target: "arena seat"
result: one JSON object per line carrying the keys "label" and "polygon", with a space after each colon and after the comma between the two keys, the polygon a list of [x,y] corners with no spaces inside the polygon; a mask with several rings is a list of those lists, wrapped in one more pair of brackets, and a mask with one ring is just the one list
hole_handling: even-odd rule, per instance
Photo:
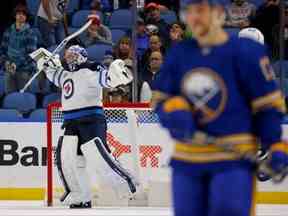
{"label": "arena seat", "polygon": [[74,13],[74,12],[79,10],[80,5],[80,1],[78,0],[69,0],[67,7],[67,13],[70,14]]}
{"label": "arena seat", "polygon": [[27,7],[30,14],[34,16],[36,16],[40,5],[41,0],[26,0]]}
{"label": "arena seat", "polygon": [[255,8],[259,8],[265,1],[266,0],[250,0],[249,2],[255,5],[257,7]]}
{"label": "arena seat", "polygon": [[131,29],[133,24],[132,17],[132,13],[130,10],[124,9],[118,9],[120,10],[116,10],[112,13],[109,25],[111,29],[121,29],[126,31]]}
{"label": "arena seat", "polygon": [[42,105],[43,108],[47,108],[49,104],[53,102],[60,101],[61,97],[62,96],[58,93],[52,93],[50,94],[45,96],[43,100]]}
{"label": "arena seat", "polygon": [[46,122],[47,117],[46,113],[46,109],[37,109],[33,111],[30,115],[29,120],[31,121],[35,121]]}
{"label": "arena seat", "polygon": [[15,109],[22,113],[27,113],[35,109],[37,103],[35,95],[27,92],[23,93],[13,92],[15,93],[11,93],[5,96],[3,102],[3,108],[8,109]]}
{"label": "arena seat", "polygon": [[171,24],[177,21],[177,17],[174,11],[168,10],[170,11],[163,12],[160,14],[161,18],[168,24]]}
{"label": "arena seat", "polygon": [[72,27],[68,27],[68,30],[69,34],[72,34],[78,30],[79,28]]}
{"label": "arena seat", "polygon": [[103,57],[104,57],[105,53],[107,50],[112,51],[112,47],[111,45],[101,44],[97,44],[90,46],[87,48],[88,56],[89,60],[98,61],[98,62],[102,61]]}
{"label": "arena seat", "polygon": [[0,97],[2,97],[3,96],[5,92],[5,88],[4,75],[0,75]]}
{"label": "arena seat", "polygon": [[0,109],[0,122],[17,122],[21,121],[20,122],[25,120],[22,116],[17,110],[13,109]]}
{"label": "arena seat", "polygon": [[[88,15],[92,12],[89,10],[79,10],[81,11],[77,11],[72,17],[72,20],[71,27],[75,28],[79,28],[83,26],[87,21],[87,19]],[[97,13],[99,16],[101,20],[103,20],[103,16],[101,12],[97,12]]]}
{"label": "arena seat", "polygon": [[126,36],[126,32],[120,29],[111,29],[112,38],[112,42],[115,44],[119,41],[119,39],[123,37],[125,34]]}

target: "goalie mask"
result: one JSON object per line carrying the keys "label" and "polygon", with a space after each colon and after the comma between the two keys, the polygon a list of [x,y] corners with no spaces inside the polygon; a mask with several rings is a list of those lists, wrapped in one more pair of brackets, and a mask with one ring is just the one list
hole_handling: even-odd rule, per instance
{"label": "goalie mask", "polygon": [[80,65],[86,62],[88,58],[88,54],[86,50],[78,45],[73,45],[66,50],[65,55],[65,60],[68,66],[70,71],[75,71],[78,67]]}

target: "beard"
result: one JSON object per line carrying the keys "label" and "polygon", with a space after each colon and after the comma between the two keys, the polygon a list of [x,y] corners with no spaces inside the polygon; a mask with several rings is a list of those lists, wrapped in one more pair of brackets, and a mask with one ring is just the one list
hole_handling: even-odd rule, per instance
{"label": "beard", "polygon": [[195,25],[193,32],[193,34],[197,37],[202,37],[206,36],[209,32],[210,31],[210,27],[207,25],[202,24],[199,24]]}

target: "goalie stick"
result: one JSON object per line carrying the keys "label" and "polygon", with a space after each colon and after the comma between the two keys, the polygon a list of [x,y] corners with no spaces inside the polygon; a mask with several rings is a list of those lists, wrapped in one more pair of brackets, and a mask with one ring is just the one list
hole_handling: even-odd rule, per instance
{"label": "goalie stick", "polygon": [[[48,57],[49,58],[45,61],[48,62],[57,54],[60,53],[60,52],[66,45],[70,40],[76,37],[83,32],[92,24],[93,20],[94,19],[90,19],[86,24],[77,31],[72,34],[64,39],[55,49],[52,53],[52,55]],[[25,91],[31,84],[34,80],[43,70],[38,70],[38,72],[33,75],[30,79],[20,91],[20,93],[24,93]]]}

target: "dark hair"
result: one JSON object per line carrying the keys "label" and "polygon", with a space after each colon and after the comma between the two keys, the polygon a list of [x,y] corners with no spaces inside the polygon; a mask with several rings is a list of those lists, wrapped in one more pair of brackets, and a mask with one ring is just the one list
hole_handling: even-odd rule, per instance
{"label": "dark hair", "polygon": [[14,11],[15,17],[17,13],[20,12],[24,13],[28,18],[29,13],[27,7],[23,4],[19,3],[21,4],[19,4],[15,7]]}
{"label": "dark hair", "polygon": [[169,25],[169,29],[172,28],[173,24],[174,26],[175,24],[180,26],[182,30],[183,28],[184,32],[186,28],[186,25],[183,23],[179,21],[175,21],[177,22],[174,22]]}

